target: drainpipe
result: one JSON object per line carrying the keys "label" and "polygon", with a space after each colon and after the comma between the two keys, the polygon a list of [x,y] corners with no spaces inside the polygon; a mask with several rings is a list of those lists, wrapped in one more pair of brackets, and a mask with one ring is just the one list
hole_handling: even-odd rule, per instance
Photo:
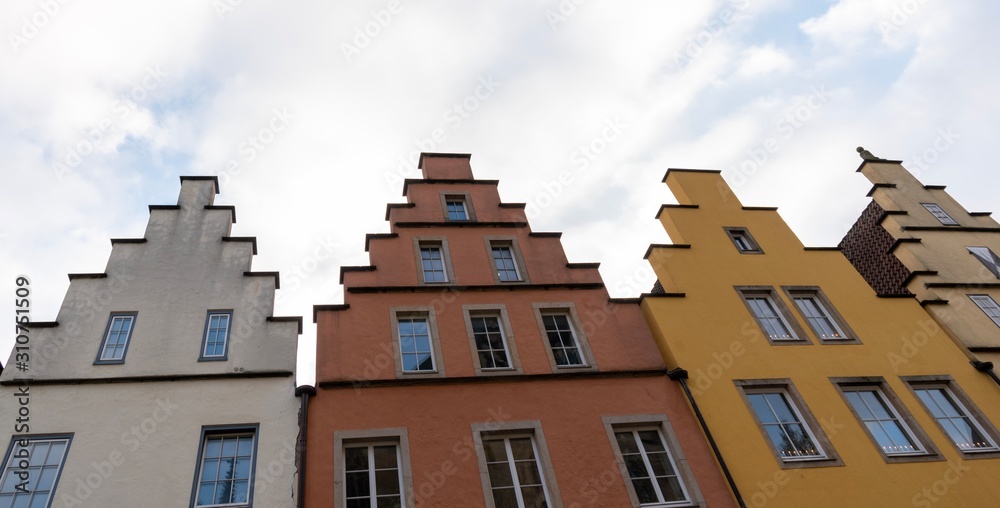
{"label": "drainpipe", "polygon": [[969,362],[973,365],[975,369],[988,375],[1000,386],[1000,377],[993,371],[994,365],[992,362],[973,361]]}
{"label": "drainpipe", "polygon": [[719,463],[723,473],[738,503],[741,508],[748,508],[745,503],[719,449],[705,420],[691,392],[687,383],[688,375],[687,371],[679,367],[668,372],[668,377],[672,380],[679,382],[688,400],[691,405],[700,424]]}
{"label": "drainpipe", "polygon": [[306,464],[308,417],[308,403],[310,395],[315,396],[317,392],[315,387],[308,385],[304,385],[296,388],[295,393],[296,397],[301,397],[300,416],[299,424],[300,430],[297,446],[298,464],[297,463],[298,473],[297,498],[296,504],[297,508],[304,508],[305,504]]}

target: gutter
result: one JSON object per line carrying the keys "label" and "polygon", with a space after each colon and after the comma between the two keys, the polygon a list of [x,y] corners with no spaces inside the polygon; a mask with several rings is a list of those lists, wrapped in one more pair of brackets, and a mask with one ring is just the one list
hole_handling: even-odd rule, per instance
{"label": "gutter", "polygon": [[1000,378],[993,370],[994,366],[993,362],[971,361],[971,363],[975,369],[988,375],[1000,386]]}
{"label": "gutter", "polygon": [[315,387],[308,385],[305,385],[295,388],[295,396],[301,397],[299,428],[300,428],[298,442],[296,447],[297,453],[297,457],[298,483],[296,491],[296,504],[297,508],[304,508],[305,504],[306,464],[306,460],[308,425],[308,404],[310,395],[315,396],[317,392]]}
{"label": "gutter", "polygon": [[699,408],[687,383],[688,376],[688,372],[679,367],[668,372],[668,377],[672,380],[679,382],[687,398],[693,409],[702,429],[705,434],[736,500],[741,508],[748,508],[743,499],[733,478],[706,422]]}

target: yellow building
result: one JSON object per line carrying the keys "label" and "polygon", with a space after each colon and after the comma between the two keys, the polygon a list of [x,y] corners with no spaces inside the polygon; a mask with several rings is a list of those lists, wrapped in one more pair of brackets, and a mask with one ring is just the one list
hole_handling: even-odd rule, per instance
{"label": "yellow building", "polygon": [[977,365],[978,369],[993,375],[990,363],[1000,363],[1000,239],[1000,225],[986,212],[969,212],[946,192],[944,186],[923,185],[897,161],[869,158],[857,169],[873,183],[870,204],[840,244],[845,254],[874,289],[884,295],[900,294],[913,295]]}
{"label": "yellow building", "polygon": [[773,208],[743,207],[717,171],[671,170],[663,178],[681,204],[664,206],[658,215],[674,244],[651,246],[647,256],[663,288],[643,298],[641,306],[668,365],[690,389],[693,408],[699,410],[746,507],[1000,507],[1000,436],[994,424],[1000,421],[1000,393],[989,378],[976,371],[962,353],[914,298],[880,298],[836,248],[805,248]]}

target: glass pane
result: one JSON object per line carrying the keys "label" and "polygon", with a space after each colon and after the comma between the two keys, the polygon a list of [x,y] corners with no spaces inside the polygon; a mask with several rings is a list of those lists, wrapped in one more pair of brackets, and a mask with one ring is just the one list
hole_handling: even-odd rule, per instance
{"label": "glass pane", "polygon": [[658,501],[653,484],[649,479],[633,479],[632,482],[637,497],[640,503],[654,503]]}
{"label": "glass pane", "polygon": [[385,495],[399,494],[400,492],[398,478],[398,470],[395,469],[375,471],[376,489],[376,495],[380,496]]}
{"label": "glass pane", "polygon": [[376,446],[374,449],[374,467],[377,469],[397,469],[397,461],[396,446]]}
{"label": "glass pane", "polygon": [[36,495],[32,500],[29,508],[48,508],[48,495]]}
{"label": "glass pane", "polygon": [[503,440],[489,440],[483,442],[486,457],[488,462],[498,462],[507,460],[507,456],[505,446]]}
{"label": "glass pane", "polygon": [[534,458],[531,440],[528,438],[519,438],[515,439],[510,439],[510,445],[514,460],[529,460]]}
{"label": "glass pane", "polygon": [[631,478],[641,478],[650,476],[641,455],[635,454],[637,455],[628,455],[623,457],[625,463],[628,471]]}
{"label": "glass pane", "polygon": [[861,397],[872,411],[875,417],[879,419],[894,419],[879,396],[873,391],[865,391],[860,393]]}
{"label": "glass pane", "polygon": [[778,422],[767,403],[763,394],[748,394],[748,398],[761,423],[766,424]]}
{"label": "glass pane", "polygon": [[681,501],[686,499],[680,483],[676,477],[669,477],[665,478],[657,478],[657,482],[664,497],[664,502],[677,501]]}
{"label": "glass pane", "polygon": [[654,454],[649,454],[647,458],[650,464],[654,476],[669,476],[675,474],[668,457],[666,453],[656,453]]}
{"label": "glass pane", "polygon": [[644,448],[647,453],[658,452],[665,451],[657,431],[640,431],[639,436]]}
{"label": "glass pane", "polygon": [[347,497],[366,497],[370,495],[369,477],[367,472],[347,472],[345,479],[346,493]]}
{"label": "glass pane", "polygon": [[197,505],[209,505],[213,504],[215,497],[214,498],[215,484],[213,483],[202,483],[201,482]]}
{"label": "glass pane", "polygon": [[501,489],[493,489],[492,491],[494,502],[496,508],[519,508],[516,493],[513,488],[505,488]]}
{"label": "glass pane", "polygon": [[490,479],[490,483],[491,487],[495,488],[513,486],[513,482],[508,463],[504,462],[500,462],[487,465]]}
{"label": "glass pane", "polygon": [[481,368],[487,369],[488,368],[495,368],[496,366],[493,360],[493,355],[488,352],[483,352],[478,355],[479,356]]}
{"label": "glass pane", "polygon": [[892,439],[882,426],[877,422],[866,422],[866,426],[880,447],[887,453],[893,453],[898,451],[895,448],[895,444]]}
{"label": "glass pane", "polygon": [[230,458],[224,458],[220,460],[219,475],[219,479],[232,479],[235,471],[234,470],[235,468],[234,459]]}
{"label": "glass pane", "polygon": [[249,436],[240,436],[238,444],[238,455],[244,457],[248,457],[252,455],[253,443],[253,438]]}
{"label": "glass pane", "polygon": [[247,502],[248,498],[249,486],[249,482],[245,480],[236,480],[233,485],[232,502],[237,503],[243,503]]}
{"label": "glass pane", "polygon": [[541,485],[541,480],[535,461],[531,460],[531,461],[516,462],[515,467],[517,474],[519,483],[522,485]]}
{"label": "glass pane", "polygon": [[873,420],[874,416],[867,406],[864,402],[859,392],[853,391],[849,391],[845,393],[847,399],[858,415],[863,421]]}
{"label": "glass pane", "polygon": [[42,469],[38,475],[37,485],[35,487],[36,490],[46,491],[51,490],[52,487],[58,472],[58,467],[47,467]]}
{"label": "glass pane", "polygon": [[532,486],[530,487],[522,487],[521,491],[525,508],[531,508],[542,507],[546,506],[543,488],[540,486]]}
{"label": "glass pane", "polygon": [[213,481],[218,478],[219,460],[217,459],[206,459],[202,468],[201,481]]}
{"label": "glass pane", "polygon": [[347,508],[370,508],[370,502],[368,498],[363,498],[359,499],[347,499]]}
{"label": "glass pane", "polygon": [[347,471],[351,471],[368,470],[368,459],[367,448],[345,448],[345,462]]}
{"label": "glass pane", "polygon": [[239,479],[249,479],[250,475],[251,463],[252,462],[250,458],[241,458],[237,460],[236,465],[234,478]]}
{"label": "glass pane", "polygon": [[780,422],[785,423],[793,423],[798,421],[787,402],[785,398],[782,394],[772,393],[767,393],[765,397]]}
{"label": "glass pane", "polygon": [[230,437],[222,439],[222,457],[232,457],[236,456],[237,446],[237,439],[234,437]]}
{"label": "glass pane", "polygon": [[486,333],[486,326],[483,318],[474,318],[471,320],[473,331],[476,334]]}
{"label": "glass pane", "polygon": [[397,496],[395,497],[381,497],[377,499],[377,508],[401,508],[401,499]]}
{"label": "glass pane", "polygon": [[620,432],[615,434],[620,449],[623,454],[631,454],[638,453],[639,451],[635,441],[634,435],[630,432]]}

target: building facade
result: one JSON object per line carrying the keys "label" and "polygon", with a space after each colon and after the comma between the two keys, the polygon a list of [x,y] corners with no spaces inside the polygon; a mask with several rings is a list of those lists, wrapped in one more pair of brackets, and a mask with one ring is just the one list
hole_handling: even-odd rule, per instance
{"label": "building facade", "polygon": [[988,212],[969,212],[946,192],[944,186],[924,185],[897,161],[877,159],[864,161],[858,170],[874,185],[870,191],[871,203],[841,242],[842,251],[875,290],[884,295],[914,296],[943,328],[982,370],[989,372],[988,363],[1000,364],[1000,227]]}
{"label": "building facade", "polygon": [[664,206],[658,216],[674,244],[651,246],[647,255],[663,290],[644,296],[641,306],[668,366],[687,370],[687,383],[733,477],[746,507],[953,507],[992,506],[1000,496],[1000,487],[995,480],[1000,472],[1000,395],[991,380],[971,367],[965,355],[914,298],[880,298],[836,248],[805,248],[773,208],[744,207],[717,171],[669,170],[664,179],[680,204]]}
{"label": "building facade", "polygon": [[296,346],[302,319],[272,316],[277,273],[250,271],[257,240],[230,236],[236,208],[213,205],[219,182],[213,177],[183,177],[177,205],[150,206],[150,218],[143,239],[112,239],[112,251],[104,273],[70,274],[71,283],[55,322],[32,322],[19,330],[18,344],[7,362],[18,366],[1,374],[0,417],[5,455],[0,486],[0,507],[129,507],[162,508],[222,506],[295,507],[296,449],[299,404],[295,397]]}
{"label": "building facade", "polygon": [[476,180],[467,155],[421,154],[422,179],[407,179],[402,192],[408,202],[387,205],[391,233],[369,235],[365,242],[371,265],[341,268],[345,304],[315,306],[317,329],[317,392],[309,403],[305,500],[308,507],[533,507],[646,506],[727,507],[736,505],[709,446],[680,389],[668,374],[635,300],[611,300],[594,263],[569,263],[556,234],[531,232],[523,205],[501,202],[496,180]]}

